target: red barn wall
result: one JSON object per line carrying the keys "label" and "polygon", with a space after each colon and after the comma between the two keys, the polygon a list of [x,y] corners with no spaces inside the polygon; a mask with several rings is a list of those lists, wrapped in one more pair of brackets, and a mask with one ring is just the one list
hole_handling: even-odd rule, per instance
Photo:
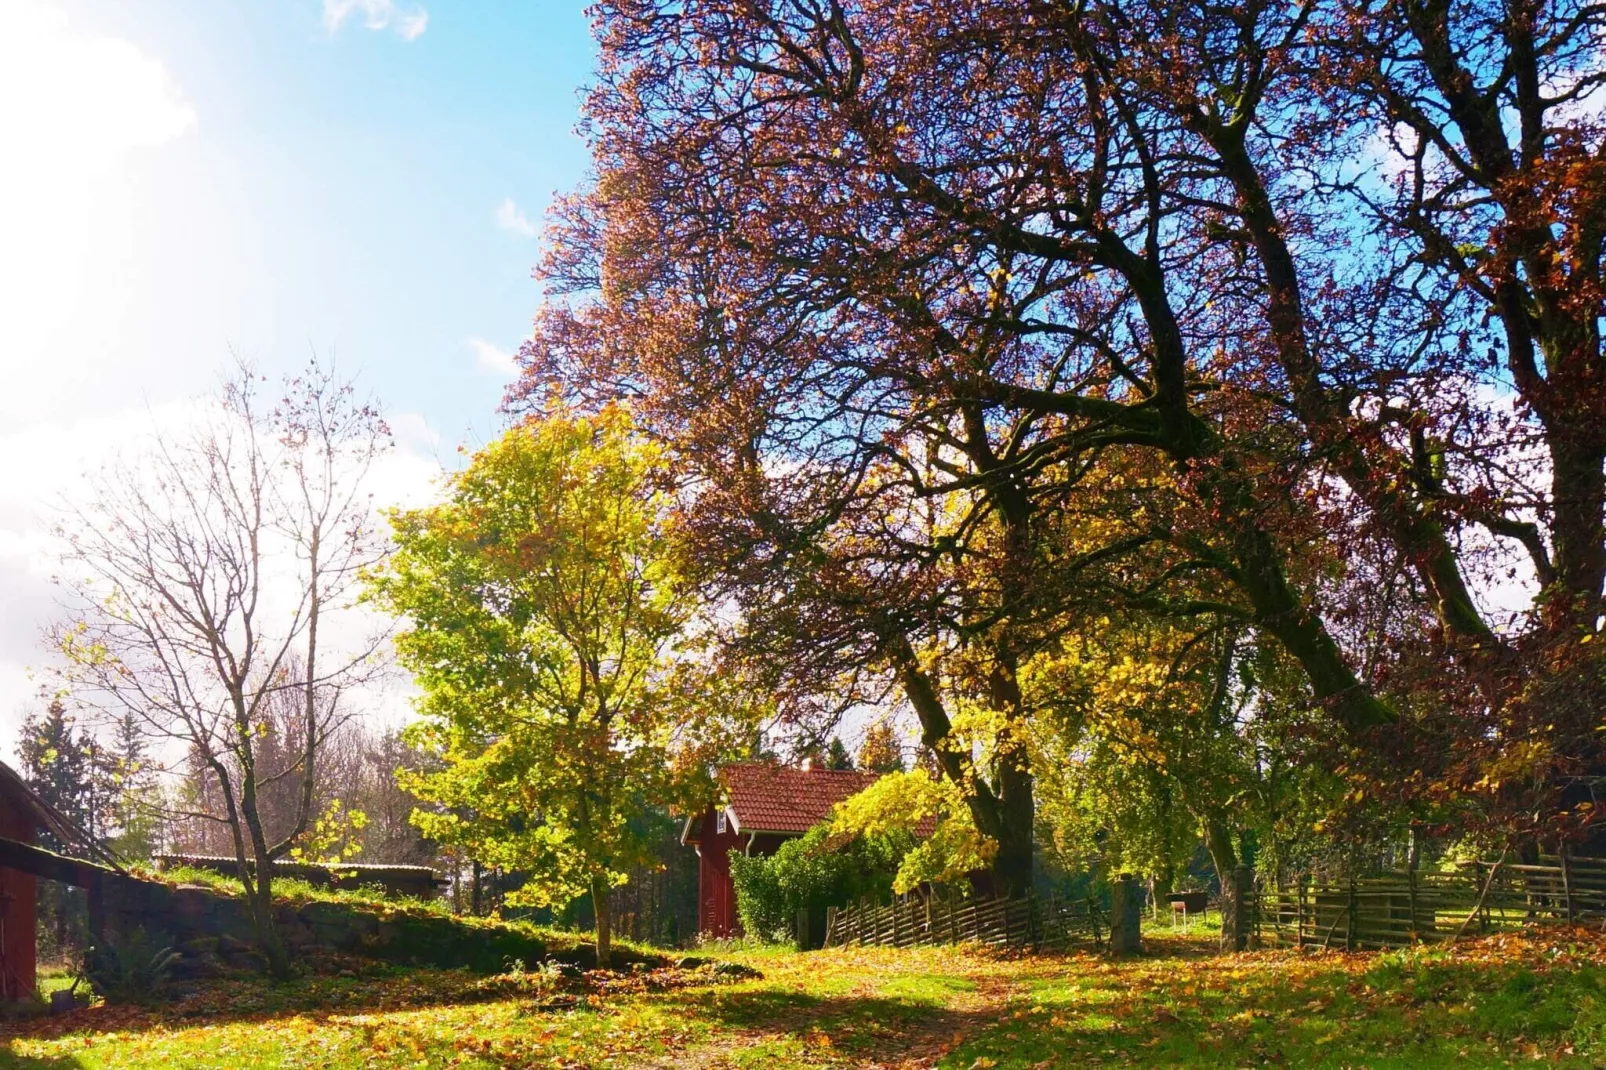
{"label": "red barn wall", "polygon": [[[36,985],[36,882],[32,875],[0,867],[0,930],[0,1000],[9,1001],[33,997]],[[31,816],[13,799],[0,792],[0,837],[27,843],[35,842],[35,832]]]}
{"label": "red barn wall", "polygon": [[742,936],[743,932],[738,914],[734,884],[730,874],[729,853],[733,851],[758,857],[772,856],[782,843],[795,837],[773,834],[757,834],[749,845],[749,836],[735,832],[728,821],[725,833],[718,833],[718,812],[710,807],[699,820],[697,841],[699,853],[699,930],[702,934],[720,938]]}
{"label": "red barn wall", "polygon": [[702,817],[698,838],[699,862],[699,930],[704,934],[722,938],[742,935],[733,883],[730,873],[729,851],[741,852],[745,846],[745,838],[733,830],[728,821],[725,833],[717,832],[717,815],[714,808],[709,808]]}

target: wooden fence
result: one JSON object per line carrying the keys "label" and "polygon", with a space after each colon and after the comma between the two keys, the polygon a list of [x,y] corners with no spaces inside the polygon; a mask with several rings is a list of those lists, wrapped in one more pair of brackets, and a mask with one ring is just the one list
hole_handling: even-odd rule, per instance
{"label": "wooden fence", "polygon": [[1031,895],[1021,898],[954,899],[946,901],[935,897],[907,896],[886,905],[866,903],[827,910],[825,947],[853,945],[903,947],[974,942],[1005,948],[1066,949],[1079,945],[1103,947],[1109,927],[1107,916],[1095,900],[1068,900]]}
{"label": "wooden fence", "polygon": [[1606,859],[1542,856],[1537,866],[1501,861],[1470,863],[1451,873],[1404,872],[1325,883],[1302,881],[1287,889],[1257,889],[1252,915],[1254,934],[1262,945],[1338,947],[1352,950],[1385,948],[1453,940],[1461,936],[1551,921],[1599,922],[1606,918]]}

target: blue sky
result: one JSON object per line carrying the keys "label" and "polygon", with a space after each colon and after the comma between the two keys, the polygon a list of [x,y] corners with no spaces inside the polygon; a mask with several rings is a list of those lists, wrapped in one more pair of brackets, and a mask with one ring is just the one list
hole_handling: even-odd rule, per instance
{"label": "blue sky", "polygon": [[540,296],[529,274],[539,255],[538,230],[551,197],[583,180],[588,156],[574,129],[595,56],[581,4],[387,0],[286,0],[262,3],[160,0],[8,0],[8,37],[0,43],[0,136],[10,162],[0,173],[0,592],[10,606],[0,630],[0,738],[5,741],[33,686],[23,670],[44,660],[37,633],[54,609],[41,507],[136,425],[213,386],[235,350],[271,372],[294,367],[313,349],[360,373],[393,417],[404,464],[393,478],[420,481],[501,426],[496,408]]}

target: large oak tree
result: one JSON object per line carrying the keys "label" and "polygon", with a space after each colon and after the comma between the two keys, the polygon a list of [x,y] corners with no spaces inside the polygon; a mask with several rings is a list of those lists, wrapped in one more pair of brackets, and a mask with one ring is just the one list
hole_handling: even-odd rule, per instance
{"label": "large oak tree", "polygon": [[[595,8],[604,66],[588,106],[599,181],[560,208],[546,274],[556,294],[526,352],[528,390],[637,396],[645,422],[695,469],[703,554],[799,664],[879,666],[899,681],[950,774],[969,782],[979,828],[995,836],[1030,819],[1029,773],[1004,740],[993,782],[977,777],[948,738],[947,680],[1023,717],[1016,671],[1084,580],[1162,556],[1177,585],[1146,580],[1109,593],[1156,612],[1230,617],[1281,645],[1366,764],[1404,767],[1430,797],[1474,792],[1518,832],[1575,829],[1591,820],[1601,673],[1591,645],[1603,606],[1602,248],[1606,206],[1600,96],[1606,11],[1592,3],[1307,2],[1299,4],[802,2],[619,0]],[[1089,471],[1110,457],[1167,467],[1176,505],[1093,546],[1056,537]],[[1228,593],[1209,607],[1188,596],[1205,572]],[[933,659],[963,650],[969,679]]]}

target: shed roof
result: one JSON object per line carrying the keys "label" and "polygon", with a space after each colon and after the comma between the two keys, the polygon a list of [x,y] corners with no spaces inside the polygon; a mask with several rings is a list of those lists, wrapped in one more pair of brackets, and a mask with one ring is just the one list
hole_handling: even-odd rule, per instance
{"label": "shed roof", "polygon": [[[722,766],[718,777],[727,797],[725,809],[732,819],[735,831],[744,834],[800,835],[830,816],[833,806],[866,788],[878,779],[878,774],[820,768],[789,767],[767,762],[746,762]],[[683,842],[691,843],[698,839],[694,814],[683,835]]]}
{"label": "shed roof", "polygon": [[836,804],[867,788],[879,778],[879,774],[821,768],[803,768],[756,762],[728,765],[722,771],[722,778],[738,831],[801,834],[827,818]]}
{"label": "shed roof", "polygon": [[120,870],[118,860],[106,847],[39,796],[22,778],[17,772],[4,762],[0,762],[0,793],[31,815],[35,827],[47,831],[64,845],[79,848],[95,859],[106,862]]}

